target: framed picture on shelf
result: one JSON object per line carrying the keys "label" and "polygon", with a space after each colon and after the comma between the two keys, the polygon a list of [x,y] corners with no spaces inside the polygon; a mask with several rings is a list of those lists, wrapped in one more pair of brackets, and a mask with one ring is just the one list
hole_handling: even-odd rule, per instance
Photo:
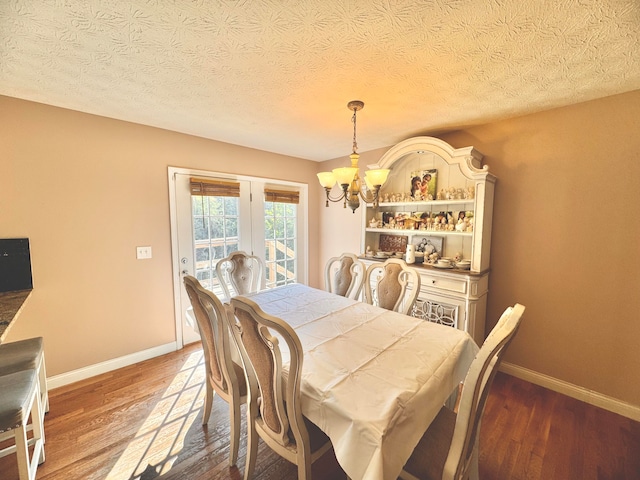
{"label": "framed picture on shelf", "polygon": [[443,253],[444,239],[445,238],[436,236],[417,236],[411,241],[416,247],[416,252],[424,252],[426,257],[432,253],[437,252],[441,257]]}
{"label": "framed picture on shelf", "polygon": [[437,169],[430,169],[428,170],[421,170],[412,172],[410,176],[410,191],[411,195],[414,199],[427,200],[432,200],[436,198],[437,176]]}

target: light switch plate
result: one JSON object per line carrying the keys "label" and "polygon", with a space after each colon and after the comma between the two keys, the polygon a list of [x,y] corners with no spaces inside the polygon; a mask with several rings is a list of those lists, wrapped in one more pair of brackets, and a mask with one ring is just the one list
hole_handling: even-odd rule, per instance
{"label": "light switch plate", "polygon": [[152,247],[150,246],[138,246],[136,252],[136,258],[139,259],[148,259],[152,258]]}

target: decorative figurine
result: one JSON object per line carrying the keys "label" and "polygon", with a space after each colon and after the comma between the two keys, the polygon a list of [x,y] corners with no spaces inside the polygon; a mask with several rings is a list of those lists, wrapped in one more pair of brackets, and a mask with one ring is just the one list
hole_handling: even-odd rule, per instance
{"label": "decorative figurine", "polygon": [[475,187],[473,186],[471,186],[467,188],[467,198],[470,199],[474,199],[475,193]]}
{"label": "decorative figurine", "polygon": [[424,253],[430,255],[434,253],[438,253],[436,252],[436,248],[427,238],[426,242],[423,238],[423,241],[425,241],[424,250],[423,248]]}

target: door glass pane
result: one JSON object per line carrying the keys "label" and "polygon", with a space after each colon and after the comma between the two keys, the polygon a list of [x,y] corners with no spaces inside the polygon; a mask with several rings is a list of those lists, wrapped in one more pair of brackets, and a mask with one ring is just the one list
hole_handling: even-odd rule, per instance
{"label": "door glass pane", "polygon": [[232,252],[238,250],[238,224],[239,198],[229,197],[192,196],[192,206],[196,277],[204,287],[219,296],[224,295],[215,271],[217,262]]}
{"label": "door glass pane", "polygon": [[204,212],[212,215],[223,215],[224,213],[223,207],[224,197],[217,197],[209,196],[205,198],[208,200],[208,204],[210,212]]}
{"label": "door glass pane", "polygon": [[[285,219],[284,217],[277,217],[276,215],[275,221],[275,225],[274,238],[279,239],[283,239],[285,235],[285,231],[284,227]],[[277,211],[276,214],[277,216]]]}
{"label": "door glass pane", "polygon": [[225,220],[225,236],[228,237],[238,237],[238,218],[236,217],[226,217]]}
{"label": "door glass pane", "polygon": [[266,277],[266,287],[270,288],[291,283],[297,283],[297,264],[296,239],[297,205],[274,202],[265,202],[264,206],[265,228],[265,255]]}
{"label": "door glass pane", "polygon": [[238,214],[238,199],[233,197],[225,197],[224,202],[225,214],[230,215],[237,216]]}

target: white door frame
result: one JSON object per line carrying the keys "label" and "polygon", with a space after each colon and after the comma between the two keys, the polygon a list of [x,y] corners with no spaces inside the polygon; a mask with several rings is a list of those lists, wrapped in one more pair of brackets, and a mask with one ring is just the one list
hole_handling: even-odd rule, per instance
{"label": "white door frame", "polygon": [[298,233],[302,233],[303,241],[299,242],[298,263],[298,279],[300,283],[308,284],[308,184],[274,179],[269,179],[203,170],[168,166],[168,173],[169,203],[170,209],[170,221],[172,268],[173,291],[174,297],[174,311],[176,330],[176,341],[177,349],[181,349],[184,345],[182,326],[182,302],[181,298],[182,281],[178,234],[178,216],[176,202],[175,175],[180,174],[197,176],[212,177],[234,181],[248,181],[263,184],[276,184],[295,187],[300,191],[300,199],[297,220]]}

